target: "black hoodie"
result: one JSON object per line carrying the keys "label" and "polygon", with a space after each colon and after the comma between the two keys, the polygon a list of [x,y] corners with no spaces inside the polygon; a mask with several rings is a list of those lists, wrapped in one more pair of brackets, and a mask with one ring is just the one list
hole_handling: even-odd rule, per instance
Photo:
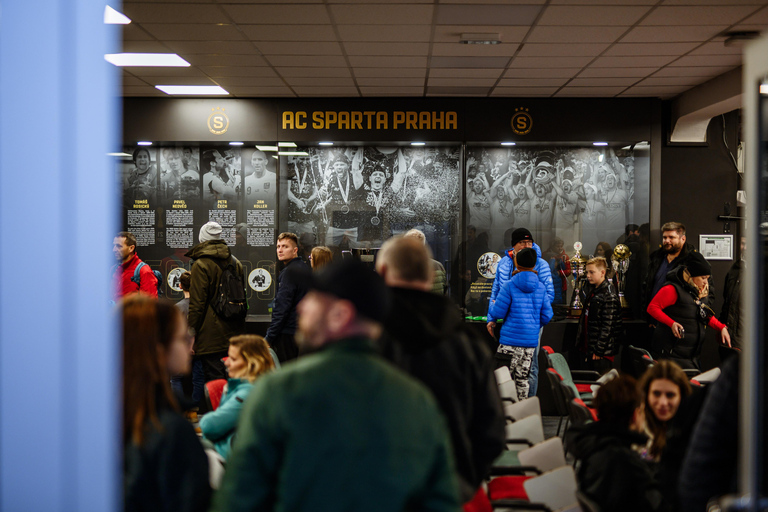
{"label": "black hoodie", "polygon": [[601,512],[646,512],[667,511],[668,507],[654,478],[650,466],[631,448],[631,444],[645,444],[647,437],[643,434],[605,422],[595,422],[572,427],[566,433],[567,443],[576,459],[576,470],[579,489],[589,498],[599,505]]}
{"label": "black hoodie", "polygon": [[494,364],[491,355],[481,340],[475,339],[465,329],[459,310],[450,299],[432,293],[402,288],[392,288],[393,304],[381,341],[382,355],[397,366],[425,384],[433,393],[447,420],[451,436],[457,470],[460,477],[462,499],[469,500],[477,489],[492,463],[504,448],[504,419],[497,385],[493,375]]}

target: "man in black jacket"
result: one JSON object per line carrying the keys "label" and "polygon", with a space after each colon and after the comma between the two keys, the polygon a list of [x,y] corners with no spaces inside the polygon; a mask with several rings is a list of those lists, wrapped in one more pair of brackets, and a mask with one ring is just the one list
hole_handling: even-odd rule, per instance
{"label": "man in black jacket", "polygon": [[293,233],[285,232],[278,236],[276,251],[278,260],[285,265],[278,277],[277,292],[272,312],[272,320],[265,337],[269,344],[275,351],[281,363],[294,359],[299,355],[295,337],[297,326],[297,316],[296,307],[307,292],[308,284],[301,279],[301,272],[296,271],[298,267],[306,267],[306,265],[298,255],[298,236]]}
{"label": "man in black jacket", "polygon": [[494,365],[490,354],[482,342],[470,336],[465,329],[458,308],[446,297],[431,293],[433,275],[429,248],[414,237],[392,239],[384,244],[377,258],[376,268],[392,291],[393,307],[385,323],[381,344],[384,357],[423,383],[432,391],[448,421],[460,484],[461,499],[466,502],[473,496],[494,460],[504,448],[504,421],[497,385],[493,376]]}

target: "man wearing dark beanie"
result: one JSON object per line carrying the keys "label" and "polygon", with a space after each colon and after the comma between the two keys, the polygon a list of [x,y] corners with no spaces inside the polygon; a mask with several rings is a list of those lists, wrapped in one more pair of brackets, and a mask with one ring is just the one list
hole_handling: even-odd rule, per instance
{"label": "man wearing dark beanie", "polygon": [[504,318],[504,322],[501,328],[497,353],[509,359],[509,368],[516,385],[518,399],[522,400],[532,395],[530,391],[529,375],[539,342],[539,333],[541,326],[549,322],[553,315],[551,304],[545,285],[539,281],[535,268],[539,259],[533,248],[524,248],[514,255],[516,269],[514,271],[510,280],[501,289],[489,309],[489,317]]}
{"label": "man wearing dark beanie", "polygon": [[[492,315],[491,310],[498,294],[505,284],[509,282],[516,268],[514,260],[515,254],[527,248],[532,249],[537,257],[534,268],[539,280],[545,286],[547,301],[550,305],[554,299],[554,287],[551,274],[551,270],[547,262],[541,258],[541,249],[534,242],[531,232],[525,228],[518,228],[513,231],[511,239],[511,246],[498,264],[490,298],[487,319],[487,328],[490,334],[495,337],[494,331],[498,317]],[[537,342],[529,376],[530,390],[530,396],[536,396],[538,385],[538,344]],[[542,334],[539,329],[539,341]],[[540,327],[547,323],[543,322]]]}
{"label": "man wearing dark beanie", "polygon": [[652,353],[656,359],[672,359],[685,369],[700,369],[699,359],[707,326],[717,329],[720,333],[721,343],[730,347],[730,336],[725,325],[718,321],[713,310],[703,302],[709,294],[709,278],[711,274],[711,265],[699,252],[691,252],[684,259],[679,266],[667,274],[666,283],[653,298],[646,311],[660,324],[654,331],[652,341]]}

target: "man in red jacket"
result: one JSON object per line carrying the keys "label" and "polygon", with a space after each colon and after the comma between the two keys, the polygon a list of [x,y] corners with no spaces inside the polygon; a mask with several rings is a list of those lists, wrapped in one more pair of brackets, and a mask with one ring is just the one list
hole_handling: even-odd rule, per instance
{"label": "man in red jacket", "polygon": [[143,262],[136,254],[136,238],[129,232],[119,232],[113,240],[113,251],[118,262],[114,276],[114,298],[117,300],[131,293],[140,292],[157,298],[157,279],[148,264],[144,264],[140,270],[138,283],[133,280],[137,266]]}

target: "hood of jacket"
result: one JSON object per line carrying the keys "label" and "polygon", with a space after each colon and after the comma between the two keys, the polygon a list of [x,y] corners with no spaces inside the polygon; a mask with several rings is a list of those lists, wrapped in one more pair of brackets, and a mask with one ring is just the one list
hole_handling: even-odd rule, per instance
{"label": "hood of jacket", "polygon": [[684,276],[685,266],[680,265],[669,271],[666,276],[666,282],[676,284],[695,298],[698,299],[699,291],[692,285],[685,280]]}
{"label": "hood of jacket", "polygon": [[[433,346],[450,337],[454,336],[456,332],[463,328],[462,318],[454,304],[448,298],[433,293],[404,288],[392,287],[391,291],[393,296],[393,306],[386,325],[387,331],[397,339],[409,341],[404,346],[406,350],[412,349],[416,351]],[[419,332],[419,336],[412,335]]]}
{"label": "hood of jacket", "polygon": [[511,281],[512,285],[516,287],[524,293],[531,293],[536,290],[539,283],[539,278],[536,272],[528,271],[521,271],[512,276]]}
{"label": "hood of jacket", "polygon": [[570,427],[566,435],[573,454],[578,459],[583,459],[610,446],[622,446],[629,447],[633,444],[643,445],[647,442],[648,438],[645,434],[631,430],[627,427],[621,427],[608,423],[599,421]]}
{"label": "hood of jacket", "polygon": [[220,259],[229,259],[231,253],[229,248],[224,240],[209,240],[194,247],[184,255],[196,260],[202,257],[206,257]]}

